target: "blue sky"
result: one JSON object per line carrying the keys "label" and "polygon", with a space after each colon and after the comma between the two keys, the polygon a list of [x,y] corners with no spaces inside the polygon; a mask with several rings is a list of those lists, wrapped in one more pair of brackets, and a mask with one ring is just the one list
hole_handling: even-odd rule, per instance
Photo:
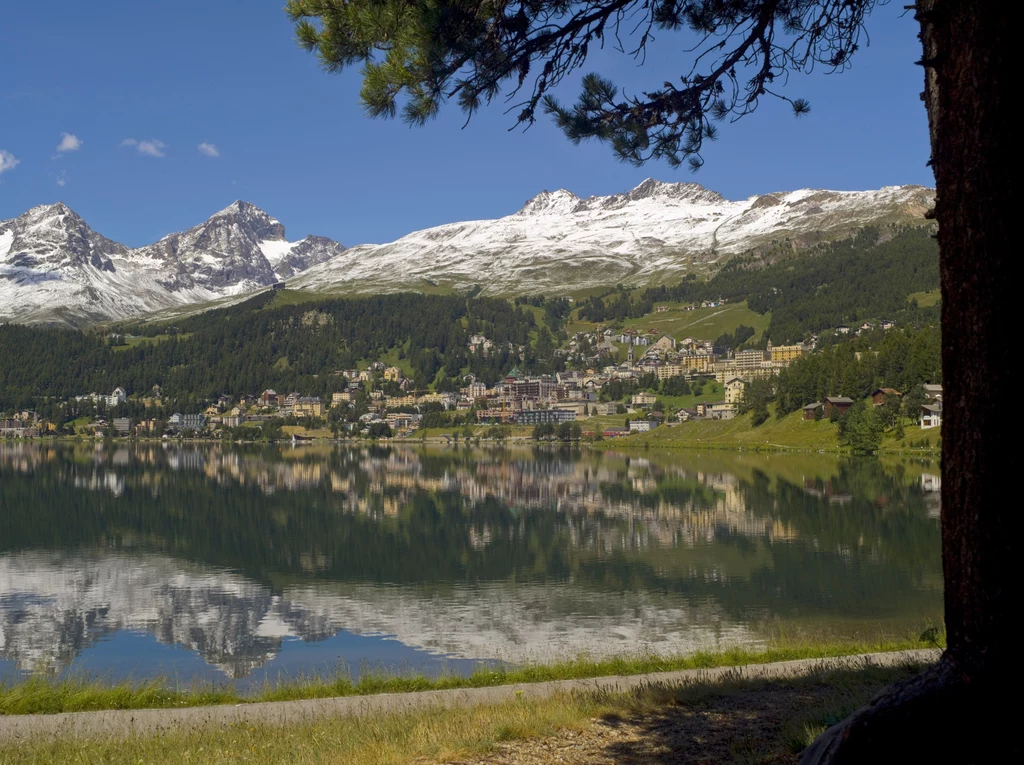
{"label": "blue sky", "polygon": [[[179,0],[175,2],[50,0],[43,15],[33,2],[5,7],[0,70],[0,169],[0,220],[16,216],[34,205],[63,200],[106,236],[136,247],[197,223],[239,198],[258,204],[285,224],[290,239],[319,233],[349,244],[388,241],[416,229],[446,222],[510,214],[541,189],[567,188],[582,196],[625,191],[647,177],[698,182],[731,198],[801,187],[860,189],[907,183],[930,185],[925,113],[918,97],[922,84],[915,24],[898,3],[877,9],[869,22],[871,41],[844,75],[794,75],[786,93],[811,99],[812,114],[797,121],[785,104],[765,102],[755,115],[723,128],[699,174],[658,164],[636,168],[618,163],[604,144],[573,146],[546,121],[519,132],[498,103],[477,116],[464,131],[462,114],[451,108],[424,129],[364,117],[358,102],[358,71],[328,76],[296,43],[281,0]],[[686,60],[680,36],[663,33],[642,68],[621,54],[601,53],[589,67],[628,87],[656,86],[678,72]],[[577,78],[559,92],[566,101],[574,97]]]}

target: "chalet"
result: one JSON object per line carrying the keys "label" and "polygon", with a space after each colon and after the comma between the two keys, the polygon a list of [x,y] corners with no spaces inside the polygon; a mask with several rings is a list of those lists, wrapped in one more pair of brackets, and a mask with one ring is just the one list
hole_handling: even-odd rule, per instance
{"label": "chalet", "polygon": [[676,413],[677,419],[681,422],[685,422],[699,418],[699,414],[695,408],[681,408]]}
{"label": "chalet", "polygon": [[842,415],[852,406],[854,402],[851,398],[845,397],[826,397],[823,406],[823,413],[825,418],[831,418],[833,410],[836,410],[838,415]]}
{"label": "chalet", "polygon": [[817,411],[823,407],[822,403],[818,401],[802,406],[803,419],[809,421],[817,419]]}
{"label": "chalet", "polygon": [[733,377],[725,382],[725,402],[736,404],[743,400],[746,383],[738,377]]}
{"label": "chalet", "polygon": [[936,403],[923,405],[921,408],[920,419],[920,426],[923,430],[941,426],[942,422],[942,403],[940,399]]}
{"label": "chalet", "polygon": [[925,384],[923,387],[926,398],[929,402],[941,400],[943,392],[941,384]]}
{"label": "chalet", "polygon": [[850,326],[840,325],[835,328],[835,332],[838,334],[850,334]]}
{"label": "chalet", "polygon": [[890,398],[898,398],[902,395],[899,391],[892,388],[884,388],[884,387],[875,390],[871,395],[872,401],[874,406],[880,406],[886,402]]}
{"label": "chalet", "polygon": [[880,325],[883,330],[887,330],[891,329],[896,326],[894,321],[886,319],[881,320]]}
{"label": "chalet", "polygon": [[276,391],[272,389],[267,389],[259,396],[258,403],[264,407],[276,406],[278,403],[278,395]]}
{"label": "chalet", "polygon": [[402,380],[404,376],[400,368],[396,367],[387,367],[384,371],[384,381],[397,382]]}

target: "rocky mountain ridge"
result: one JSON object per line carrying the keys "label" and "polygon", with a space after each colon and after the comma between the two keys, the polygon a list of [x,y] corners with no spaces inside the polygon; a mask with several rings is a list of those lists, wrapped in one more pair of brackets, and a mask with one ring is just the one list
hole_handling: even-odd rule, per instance
{"label": "rocky mountain ridge", "polygon": [[234,301],[286,278],[290,287],[331,294],[368,294],[442,286],[460,290],[479,285],[485,294],[555,294],[620,283],[639,286],[677,280],[687,273],[712,271],[734,254],[781,246],[797,249],[853,235],[866,227],[930,225],[923,216],[934,200],[934,191],[920,186],[894,186],[872,191],[802,190],[764,194],[733,202],[695,183],[666,183],[649,178],[626,193],[581,198],[566,189],[540,192],[513,214],[497,219],[453,223],[413,232],[390,243],[361,245],[348,249],[326,237],[309,236],[296,242],[287,241],[283,224],[250,202],[237,201],[199,225],[141,248],[129,248],[99,234],[63,203],[36,207],[14,219],[0,221],[0,321],[83,324],[129,318],[158,311]]}
{"label": "rocky mountain ridge", "polygon": [[62,202],[35,207],[19,217],[0,222],[0,321],[65,323],[75,325],[136,316],[169,307],[199,303],[251,293],[343,253],[346,248],[326,238],[310,236],[297,242],[288,242],[283,224],[249,202],[237,201],[199,225],[139,248],[129,248],[94,232],[82,218]]}

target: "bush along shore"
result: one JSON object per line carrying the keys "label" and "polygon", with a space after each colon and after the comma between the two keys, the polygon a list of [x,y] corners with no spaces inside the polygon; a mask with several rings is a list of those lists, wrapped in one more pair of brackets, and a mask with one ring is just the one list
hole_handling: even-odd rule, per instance
{"label": "bush along shore", "polygon": [[930,627],[920,637],[867,642],[828,642],[778,643],[762,649],[731,648],[719,651],[702,651],[682,656],[630,655],[602,659],[576,658],[553,663],[512,666],[482,666],[469,675],[445,674],[436,677],[375,671],[362,672],[356,680],[346,669],[327,676],[285,678],[245,693],[228,683],[221,685],[197,682],[186,684],[161,678],[113,683],[79,673],[57,678],[33,675],[22,679],[10,678],[0,683],[0,715],[46,714],[121,709],[169,708],[248,703],[482,687],[708,668],[737,666],[803,659],[822,659],[843,656],[944,646],[944,635]]}

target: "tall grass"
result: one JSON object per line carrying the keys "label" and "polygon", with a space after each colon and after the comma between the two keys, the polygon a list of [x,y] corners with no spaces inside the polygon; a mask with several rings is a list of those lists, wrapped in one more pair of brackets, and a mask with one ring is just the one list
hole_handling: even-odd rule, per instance
{"label": "tall grass", "polygon": [[37,714],[120,709],[164,708],[230,704],[482,687],[732,666],[802,659],[814,659],[938,646],[944,644],[944,636],[927,631],[924,638],[872,642],[820,642],[780,643],[760,650],[734,648],[675,656],[641,655],[594,659],[583,656],[563,661],[512,666],[481,667],[468,675],[444,673],[437,677],[379,671],[363,672],[356,680],[345,670],[326,676],[289,678],[243,693],[231,684],[215,685],[195,682],[186,685],[162,679],[113,682],[79,673],[57,679],[39,676],[0,682],[0,715]]}

